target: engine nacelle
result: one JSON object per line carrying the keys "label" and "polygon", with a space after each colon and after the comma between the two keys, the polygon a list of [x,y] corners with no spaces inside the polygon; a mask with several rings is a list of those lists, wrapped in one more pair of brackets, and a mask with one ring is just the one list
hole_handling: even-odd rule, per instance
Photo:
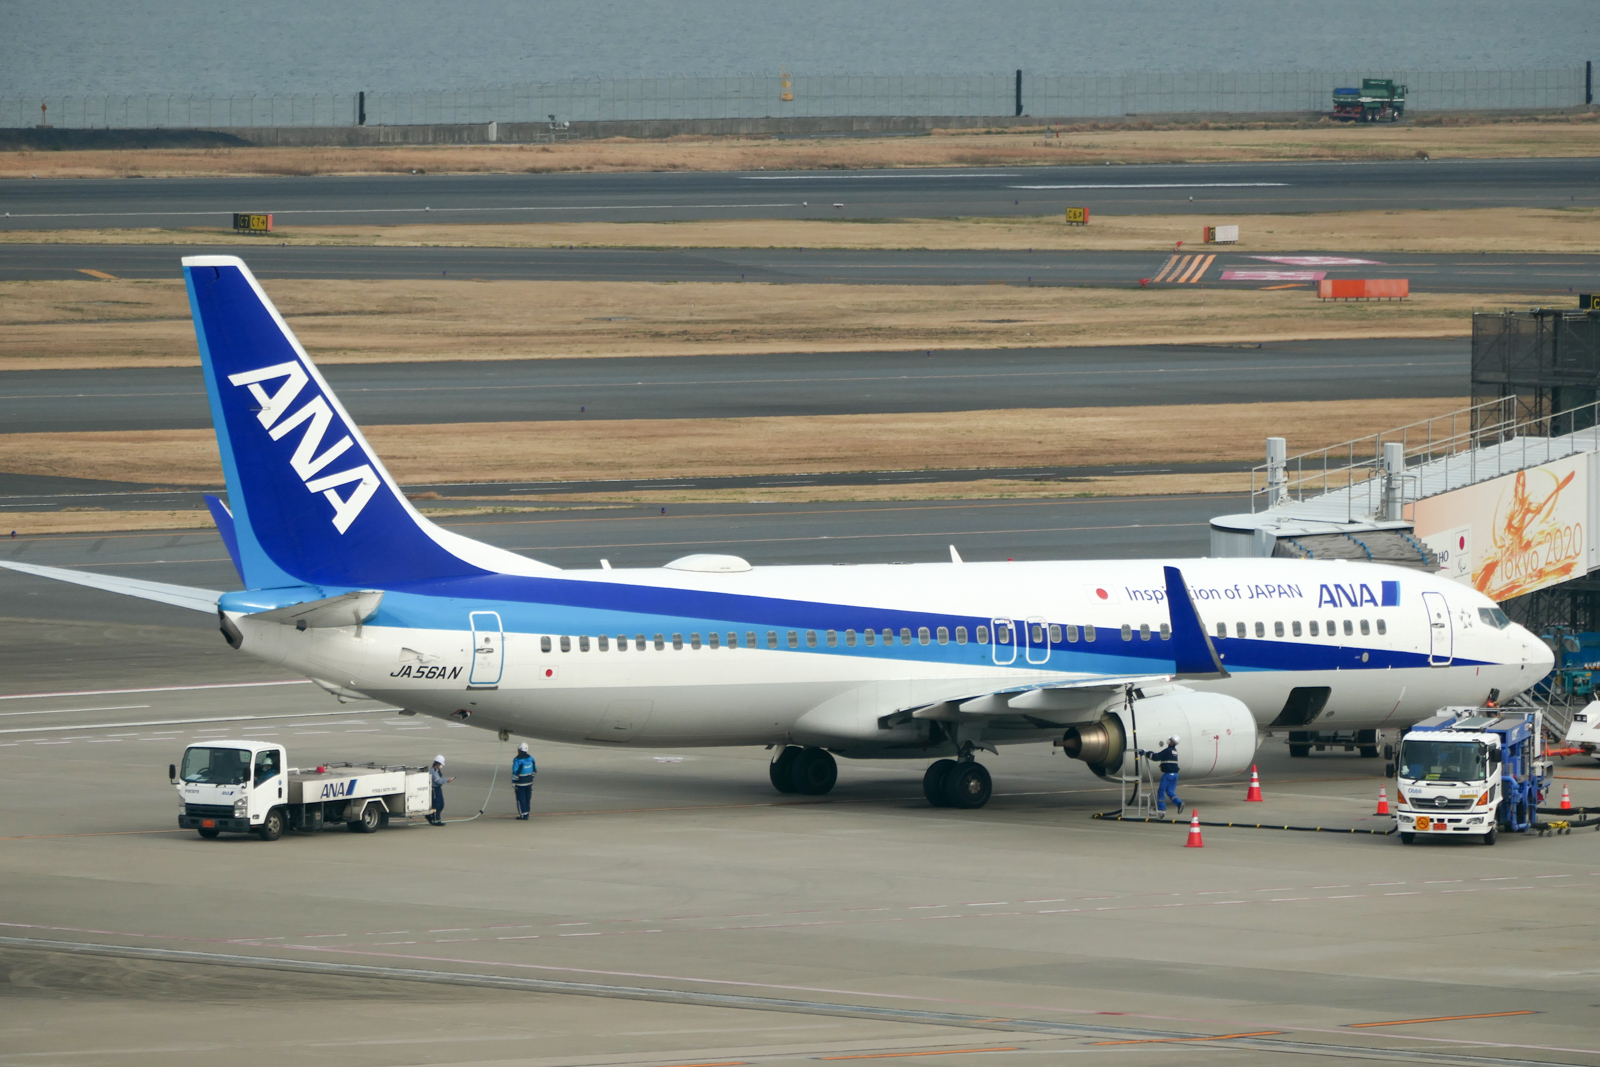
{"label": "engine nacelle", "polygon": [[1126,708],[1106,713],[1098,722],[1069,728],[1060,744],[1067,755],[1084,761],[1097,776],[1110,780],[1133,775],[1134,727],[1137,731],[1137,747],[1150,751],[1164,747],[1169,736],[1179,736],[1178,754],[1183,778],[1195,779],[1233,775],[1248,769],[1254,759],[1259,740],[1256,722],[1248,707],[1235,698],[1220,694],[1199,692],[1175,687],[1173,691],[1133,700],[1131,719]]}

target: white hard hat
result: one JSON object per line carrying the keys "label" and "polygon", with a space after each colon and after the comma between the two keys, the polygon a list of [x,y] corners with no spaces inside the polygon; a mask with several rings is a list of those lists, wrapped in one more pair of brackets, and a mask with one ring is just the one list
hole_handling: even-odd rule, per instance
{"label": "white hard hat", "polygon": [[444,755],[436,755],[433,762],[442,766],[446,763],[446,759]]}
{"label": "white hard hat", "polygon": [[1177,735],[1171,735],[1169,738],[1169,742],[1175,744],[1179,743],[1182,739]]}
{"label": "white hard hat", "polygon": [[529,752],[529,748],[528,743],[524,742],[519,744],[518,751],[521,752]]}

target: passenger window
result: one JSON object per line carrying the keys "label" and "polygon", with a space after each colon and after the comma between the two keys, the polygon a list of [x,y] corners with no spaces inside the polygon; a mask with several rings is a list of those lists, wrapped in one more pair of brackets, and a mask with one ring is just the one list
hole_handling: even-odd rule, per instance
{"label": "passenger window", "polygon": [[608,635],[602,634],[597,637],[597,645],[598,651],[606,652],[610,650],[610,643]]}
{"label": "passenger window", "polygon": [[1331,619],[1326,622],[1326,630],[1327,636],[1332,637],[1337,636],[1338,629],[1337,626],[1337,621]]}
{"label": "passenger window", "polygon": [[1369,621],[1363,618],[1360,622],[1360,631],[1363,636],[1366,636],[1370,634]]}
{"label": "passenger window", "polygon": [[817,648],[818,641],[816,632],[809,629],[806,633],[806,646],[809,648]]}
{"label": "passenger window", "polygon": [[[911,629],[904,627],[900,628],[900,643],[903,645],[910,645],[912,638]],[[926,630],[924,627],[923,632],[926,636]],[[926,643],[926,637],[924,637],[924,643]]]}
{"label": "passenger window", "polygon": [[787,644],[790,649],[797,649],[799,646],[799,637],[797,631],[787,631]]}
{"label": "passenger window", "polygon": [[848,628],[845,632],[845,642],[847,647],[855,647],[857,642],[857,635],[855,630]]}
{"label": "passenger window", "polygon": [[1313,637],[1319,636],[1319,623],[1315,620],[1309,621],[1309,635]]}
{"label": "passenger window", "polygon": [[552,651],[552,644],[550,636],[542,636],[540,640],[540,650],[544,653],[548,653]]}
{"label": "passenger window", "polygon": [[718,649],[720,636],[718,632],[713,631],[708,633],[708,648],[713,649]]}
{"label": "passenger window", "polygon": [[571,640],[569,636],[564,635],[560,637],[559,647],[561,652],[566,653],[571,652]]}
{"label": "passenger window", "polygon": [[767,645],[769,649],[777,649],[779,646],[777,633],[774,631],[768,631],[767,636]]}
{"label": "passenger window", "polygon": [[1291,623],[1293,637],[1302,637],[1302,623],[1298,620],[1296,620]]}
{"label": "passenger window", "polygon": [[1044,634],[1042,626],[1036,622],[1029,625],[1029,632],[1030,642],[1036,647],[1042,644],[1044,639]]}
{"label": "passenger window", "polygon": [[586,652],[590,651],[590,638],[586,635],[580,635],[578,641],[579,642],[578,646],[580,652]]}
{"label": "passenger window", "polygon": [[665,646],[664,634],[657,633],[654,637],[653,641],[655,650],[664,650]]}
{"label": "passenger window", "polygon": [[873,647],[876,642],[876,630],[868,629],[863,631],[864,642],[866,647]]}
{"label": "passenger window", "polygon": [[1238,622],[1236,625],[1236,636],[1241,639],[1247,636],[1246,624],[1243,622]]}
{"label": "passenger window", "polygon": [[701,635],[696,632],[690,634],[690,649],[697,650],[701,648]]}
{"label": "passenger window", "polygon": [[1159,631],[1160,639],[1164,641],[1170,640],[1171,633],[1169,624],[1165,623],[1161,623]]}
{"label": "passenger window", "polygon": [[1285,628],[1282,621],[1275,621],[1274,626],[1274,633],[1276,637],[1281,637],[1285,636]]}
{"label": "passenger window", "polygon": [[989,644],[989,627],[981,625],[975,628],[975,639],[977,643],[984,644]]}
{"label": "passenger window", "polygon": [[1216,636],[1220,638],[1227,638],[1227,630],[1226,623],[1222,622],[1218,622],[1216,625]]}
{"label": "passenger window", "polygon": [[684,647],[684,640],[681,633],[673,633],[671,642],[674,650],[682,650]]}
{"label": "passenger window", "polygon": [[1050,641],[1052,645],[1060,644],[1062,640],[1062,629],[1060,625],[1052,623],[1049,627]]}
{"label": "passenger window", "polygon": [[1097,638],[1095,625],[1091,624],[1085,624],[1084,629],[1084,635],[1085,641],[1091,643],[1096,642]]}
{"label": "passenger window", "polygon": [[886,647],[894,645],[894,631],[886,627],[882,632],[882,644]]}
{"label": "passenger window", "polygon": [[1377,633],[1380,635],[1386,635],[1386,624],[1384,619],[1377,619]]}
{"label": "passenger window", "polygon": [[1067,643],[1076,643],[1079,639],[1079,635],[1078,626],[1069,623],[1065,628],[1065,635]]}
{"label": "passenger window", "polygon": [[1347,636],[1353,635],[1353,629],[1352,620],[1346,619],[1343,623],[1344,634]]}
{"label": "passenger window", "polygon": [[1256,638],[1265,638],[1265,623],[1258,621],[1254,624],[1255,634]]}
{"label": "passenger window", "polygon": [[258,753],[256,756],[254,784],[258,786],[275,776],[279,773],[278,750],[267,750]]}
{"label": "passenger window", "polygon": [[[757,632],[750,631],[745,633],[745,647],[753,649],[758,647],[757,636]],[[776,647],[774,643],[773,647]]]}
{"label": "passenger window", "polygon": [[1123,641],[1132,641],[1132,632],[1131,625],[1126,623],[1121,626],[1121,637]]}
{"label": "passenger window", "polygon": [[942,626],[937,628],[937,640],[940,645],[945,645],[949,643],[949,631],[947,627]]}
{"label": "passenger window", "polygon": [[836,631],[829,629],[826,633],[826,641],[827,647],[833,648],[838,646],[838,635]]}
{"label": "passenger window", "polygon": [[1011,634],[1009,625],[997,623],[995,627],[995,640],[997,644],[1004,645],[1009,645],[1011,642]]}
{"label": "passenger window", "polygon": [[636,634],[635,643],[635,649],[641,651],[645,650],[647,646],[647,639],[645,634]]}
{"label": "passenger window", "polygon": [[1147,624],[1140,624],[1140,641],[1149,641],[1151,636],[1150,626]]}
{"label": "passenger window", "polygon": [[962,626],[955,627],[955,640],[958,645],[963,645],[967,643],[968,637],[968,633],[966,627]]}
{"label": "passenger window", "polygon": [[930,632],[928,627],[919,627],[917,635],[919,644],[926,646],[930,643]]}

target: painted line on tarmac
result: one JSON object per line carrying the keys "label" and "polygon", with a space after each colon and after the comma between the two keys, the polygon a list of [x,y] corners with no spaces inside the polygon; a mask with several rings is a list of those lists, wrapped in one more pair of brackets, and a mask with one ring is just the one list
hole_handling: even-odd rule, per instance
{"label": "painted line on tarmac", "polygon": [[198,724],[218,722],[234,722],[324,717],[329,714],[360,715],[396,712],[398,708],[391,706],[377,708],[332,712],[326,710],[310,712],[263,715],[244,715],[118,723],[102,723],[75,725],[0,729],[0,735],[27,733],[34,734],[57,732]]}
{"label": "painted line on tarmac", "polygon": [[[791,203],[690,204],[587,205],[557,206],[500,206],[445,208],[434,209],[430,206],[406,208],[275,209],[274,214],[282,216],[304,214],[392,214],[583,211],[714,209],[787,208],[802,206]],[[231,212],[214,210],[191,211],[62,213],[5,213],[5,218],[123,218],[146,217],[198,217],[225,216]]]}
{"label": "painted line on tarmac", "polygon": [[1534,1010],[1513,1010],[1499,1012],[1446,1016],[1389,1021],[1346,1024],[1351,1029],[1397,1026],[1405,1025],[1515,1016],[1535,1015],[1544,1013]]}
{"label": "painted line on tarmac", "polygon": [[[1549,1061],[1412,1049],[1374,1048],[1255,1035],[1217,1035],[1096,1023],[1017,1018],[996,1021],[992,1016],[874,1004],[830,1002],[703,990],[664,988],[409,967],[402,967],[17,937],[0,937],[0,946],[92,956],[217,965],[251,969],[586,996],[613,999],[732,1008],[1067,1037],[1153,1040],[1158,1042],[1230,1040],[1234,1046],[1269,1052],[1324,1055],[1389,1062],[1399,1061],[1491,1067],[1550,1067]],[[326,945],[309,950],[327,954],[377,957],[433,965],[485,966],[828,995],[953,1004],[971,1003],[949,998],[651,974],[365,951]],[[1593,1055],[1599,1050],[1397,1035],[1400,1039],[1433,1043]],[[1103,1013],[1077,1009],[1045,1009],[1084,1016]],[[1336,1036],[1349,1031],[1306,1030]]]}
{"label": "painted line on tarmac", "polygon": [[[1022,1051],[1020,1046],[998,1046],[992,1047],[921,1051],[903,1051],[878,1053],[823,1056],[815,1057],[820,1060],[827,1061],[860,1060],[911,1057],[920,1057],[961,1054]],[[1007,1020],[983,1020],[987,1022],[998,1022]],[[1276,1030],[1269,1033],[1281,1033]]]}
{"label": "painted line on tarmac", "polygon": [[100,712],[118,710],[125,710],[148,709],[152,705],[126,705],[88,708],[48,709],[0,713],[0,717],[10,717],[78,713]]}
{"label": "painted line on tarmac", "polygon": [[115,695],[224,689],[313,684],[309,679],[294,679],[247,683],[225,683],[154,687],[13,694],[0,695],[0,700],[42,699],[70,697]]}
{"label": "painted line on tarmac", "polygon": [[1159,189],[1287,187],[1292,183],[1282,182],[1221,182],[1217,183],[1122,183],[1014,185],[1008,188],[1028,190],[1071,190],[1094,189]]}

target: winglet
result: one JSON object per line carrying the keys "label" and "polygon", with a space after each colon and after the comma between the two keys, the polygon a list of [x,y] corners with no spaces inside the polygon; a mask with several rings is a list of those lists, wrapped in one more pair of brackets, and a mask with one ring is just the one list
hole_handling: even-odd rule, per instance
{"label": "winglet", "polygon": [[1225,678],[1229,676],[1199,618],[1186,583],[1179,568],[1168,566],[1164,568],[1167,600],[1171,627],[1176,676],[1180,678],[1205,679]]}
{"label": "winglet", "polygon": [[215,495],[205,494],[204,499],[224,544],[242,581],[244,573],[232,513],[221,499]]}

